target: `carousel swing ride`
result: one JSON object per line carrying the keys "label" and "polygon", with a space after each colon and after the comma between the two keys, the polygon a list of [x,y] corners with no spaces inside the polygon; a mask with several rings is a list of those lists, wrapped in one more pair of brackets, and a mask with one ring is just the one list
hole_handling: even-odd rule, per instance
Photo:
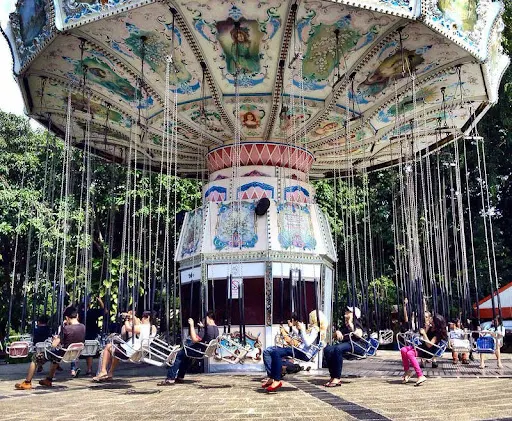
{"label": "carousel swing ride", "polygon": [[[52,193],[51,200],[62,205],[62,226],[91,238],[91,155],[127,166],[122,232],[114,230],[114,209],[109,218],[106,243],[120,242],[122,269],[116,279],[107,268],[104,272],[110,285],[117,282],[116,309],[159,307],[168,342],[176,343],[181,330],[185,335],[187,318],[202,319],[208,308],[223,316],[224,332],[209,360],[208,371],[261,369],[261,350],[273,344],[280,325],[294,311],[304,320],[312,310],[321,310],[332,324],[339,323],[341,302],[361,308],[365,327],[375,333],[366,353],[393,339],[389,312],[375,279],[383,274],[378,262],[383,260],[381,242],[372,231],[369,172],[392,168],[396,172],[390,222],[393,226],[397,308],[408,297],[409,318],[422,320],[428,296],[434,312],[448,315],[455,305],[467,319],[479,292],[471,225],[466,148],[476,149],[487,245],[488,279],[492,292],[498,288],[489,197],[486,184],[485,145],[475,126],[498,97],[499,82],[509,62],[501,47],[503,3],[489,0],[369,0],[365,2],[336,0],[233,1],[215,0],[20,0],[2,31],[11,48],[15,75],[23,95],[27,114],[65,141],[60,200]],[[74,251],[65,236],[58,240],[51,255],[37,252],[37,273],[21,275],[15,261],[11,282],[11,298],[16,283],[35,298],[43,296],[57,314],[63,313],[65,293],[87,300],[91,282],[92,246],[77,243]],[[69,176],[73,146],[84,150],[79,208],[84,210],[85,220],[70,224],[67,198],[73,187]],[[202,182],[201,202],[185,215],[179,231],[175,185],[182,176]],[[328,216],[315,201],[315,180],[331,180],[334,191],[331,210],[343,223],[332,235]],[[129,192],[141,188],[141,179],[154,176],[168,177],[156,197],[136,199]],[[70,285],[64,268],[75,258],[74,282]],[[342,178],[352,190],[339,200]],[[40,237],[29,240],[29,248],[42,249]],[[49,163],[44,186],[51,184],[53,165]],[[156,215],[150,210],[154,199],[158,203]],[[24,307],[22,327],[29,316]],[[140,211],[150,205],[149,215]],[[113,257],[107,254],[105,268]]]}

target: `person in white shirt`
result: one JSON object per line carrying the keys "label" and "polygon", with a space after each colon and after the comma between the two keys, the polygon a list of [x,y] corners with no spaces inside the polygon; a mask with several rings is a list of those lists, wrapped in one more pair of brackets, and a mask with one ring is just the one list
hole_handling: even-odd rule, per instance
{"label": "person in white shirt", "polygon": [[[503,345],[503,339],[505,335],[505,329],[502,320],[501,316],[496,316],[493,320],[491,326],[487,331],[483,331],[482,333],[487,333],[494,337],[496,342],[495,353],[497,360],[497,365],[499,369],[503,368],[501,360],[501,354],[500,349]],[[480,367],[481,369],[485,368],[484,358],[484,354],[480,353]]]}
{"label": "person in white shirt", "polygon": [[114,371],[120,359],[127,360],[137,351],[141,348],[143,342],[148,340],[156,336],[157,329],[152,323],[152,313],[149,311],[144,311],[139,324],[131,324],[132,317],[126,318],[125,323],[126,331],[132,331],[135,335],[126,342],[120,343],[113,348],[113,343],[108,343],[102,352],[101,359],[101,367],[97,375],[91,380],[99,382],[113,379]]}
{"label": "person in white shirt", "polygon": [[[327,319],[321,311],[314,311],[309,314],[309,326],[307,329],[305,324],[298,320],[296,315],[292,315],[292,319],[289,324],[296,328],[299,334],[299,338],[294,338],[289,336],[283,338],[287,346],[281,347],[270,347],[265,350],[263,354],[264,362],[268,377],[263,382],[262,387],[271,392],[275,391],[282,386],[282,361],[283,357],[291,357],[303,361],[309,361],[318,349],[316,346],[319,341],[325,340],[327,329]],[[317,319],[317,312],[319,317]]]}

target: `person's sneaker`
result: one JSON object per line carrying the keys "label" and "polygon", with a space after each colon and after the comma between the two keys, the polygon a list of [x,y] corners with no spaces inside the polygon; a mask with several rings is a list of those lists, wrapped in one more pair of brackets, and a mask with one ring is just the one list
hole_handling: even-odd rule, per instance
{"label": "person's sneaker", "polygon": [[52,387],[52,380],[48,378],[47,378],[40,380],[39,383],[42,386],[48,387]]}
{"label": "person's sneaker", "polygon": [[419,377],[415,384],[415,386],[419,386],[424,383],[427,379],[425,376],[420,376],[422,377]]}
{"label": "person's sneaker", "polygon": [[28,390],[32,389],[32,385],[31,382],[23,381],[23,382],[15,384],[15,389],[20,390]]}

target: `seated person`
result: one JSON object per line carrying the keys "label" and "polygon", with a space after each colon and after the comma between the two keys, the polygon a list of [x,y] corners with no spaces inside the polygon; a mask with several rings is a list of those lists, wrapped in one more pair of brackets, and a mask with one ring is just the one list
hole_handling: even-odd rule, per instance
{"label": "seated person", "polygon": [[[34,329],[33,344],[35,345],[38,343],[45,342],[49,338],[51,338],[51,330],[48,325],[49,317],[44,314],[39,316],[35,330]],[[42,372],[44,363],[44,352],[42,353],[35,353],[32,357],[32,361],[36,362],[37,368],[38,373]]]}
{"label": "seated person", "polygon": [[100,360],[100,367],[97,376],[93,377],[93,381],[98,382],[108,380],[112,380],[114,372],[119,360],[127,360],[136,352],[140,350],[143,343],[156,335],[157,329],[152,323],[151,311],[144,311],[141,320],[136,324],[132,313],[127,313],[123,328],[124,327],[126,332],[133,332],[134,336],[129,337],[126,342],[118,341],[114,338],[113,342],[109,342],[105,347],[102,352]]}
{"label": "seated person", "polygon": [[[469,342],[466,338],[466,336],[460,319],[456,319],[455,321],[449,324],[449,332],[448,334],[451,348],[463,348],[467,347],[469,352]],[[468,352],[464,352],[460,354],[455,351],[452,351],[453,364],[457,364],[459,359],[459,354],[462,364],[469,364],[468,356]]]}
{"label": "seated person", "polygon": [[[497,366],[500,370],[503,366],[501,360],[501,347],[503,346],[503,342],[505,334],[505,329],[502,320],[501,316],[496,316],[493,320],[491,326],[485,334],[489,334],[495,338],[496,344],[495,349],[495,353],[497,360]],[[485,364],[484,359],[485,357],[483,353],[480,353],[480,367],[481,369],[485,368]]]}
{"label": "seated person", "polygon": [[352,345],[350,341],[350,334],[353,333],[358,337],[362,337],[363,334],[362,325],[360,321],[361,313],[360,309],[356,307],[347,307],[344,316],[345,322],[341,329],[335,332],[335,337],[339,342],[336,344],[328,346],[324,349],[324,357],[329,370],[330,380],[323,386],[330,387],[340,386],[341,382],[341,378],[344,354],[353,352],[359,355],[364,355],[364,348],[356,346],[354,350],[352,350]]}
{"label": "seated person", "polygon": [[295,315],[292,315],[291,325],[295,327],[299,333],[300,340],[289,336],[284,338],[285,342],[290,346],[279,347],[275,346],[267,348],[263,353],[263,359],[268,378],[264,382],[262,385],[267,391],[272,392],[282,387],[282,363],[283,357],[293,357],[298,360],[309,361],[312,357],[317,348],[313,346],[317,343],[319,338],[325,340],[325,334],[327,330],[327,321],[322,312],[318,312],[320,316],[320,323],[318,323],[317,316],[317,311],[313,310],[309,315],[309,325],[307,329],[303,322],[298,321]]}
{"label": "seated person", "polygon": [[215,316],[213,311],[208,311],[206,317],[205,325],[201,324],[198,326],[201,328],[198,333],[196,333],[193,318],[188,318],[190,337],[193,344],[189,347],[199,350],[195,354],[193,350],[188,349],[186,353],[184,348],[179,351],[176,357],[174,364],[168,368],[166,379],[163,381],[158,383],[159,386],[166,386],[178,383],[183,383],[186,372],[191,363],[191,358],[187,356],[187,354],[193,357],[200,358],[202,357],[206,345],[212,340],[216,339],[219,335],[219,330],[215,322]]}
{"label": "seated person", "polygon": [[[66,353],[65,349],[70,345],[74,343],[83,343],[85,340],[85,326],[78,321],[78,316],[76,308],[72,307],[68,307],[64,312],[64,324],[62,328],[60,336],[54,336],[52,343],[53,352],[57,355],[61,357]],[[21,383],[16,384],[14,388],[21,390],[27,390],[32,388],[31,382],[36,369],[36,360],[43,364],[47,361],[43,356],[44,361],[37,357],[30,364],[26,379]],[[48,377],[38,382],[41,386],[52,387],[52,379],[57,369],[60,358],[53,357]]]}
{"label": "seated person", "polygon": [[427,380],[422,371],[420,365],[417,360],[418,356],[425,358],[430,358],[428,357],[438,349],[433,345],[436,345],[442,341],[447,339],[446,323],[444,317],[438,314],[432,319],[432,324],[427,332],[425,328],[420,328],[421,344],[417,354],[415,347],[412,345],[405,346],[400,349],[404,371],[404,375],[402,378],[402,383],[407,383],[411,378],[413,373],[410,368],[411,364],[417,376],[417,380],[414,386],[419,386]]}

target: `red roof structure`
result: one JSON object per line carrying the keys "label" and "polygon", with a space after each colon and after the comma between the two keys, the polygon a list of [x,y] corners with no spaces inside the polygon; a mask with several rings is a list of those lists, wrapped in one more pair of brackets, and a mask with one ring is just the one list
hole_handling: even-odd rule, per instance
{"label": "red roof structure", "polygon": [[[512,319],[512,281],[510,283],[498,289],[498,291],[494,293],[494,304],[497,312],[498,306],[498,301],[497,296],[499,293],[500,299],[503,319]],[[479,301],[480,313],[480,317],[484,319],[492,319],[493,315],[492,310],[492,306],[491,295],[488,296]],[[474,304],[473,307],[476,313],[476,304]]]}

